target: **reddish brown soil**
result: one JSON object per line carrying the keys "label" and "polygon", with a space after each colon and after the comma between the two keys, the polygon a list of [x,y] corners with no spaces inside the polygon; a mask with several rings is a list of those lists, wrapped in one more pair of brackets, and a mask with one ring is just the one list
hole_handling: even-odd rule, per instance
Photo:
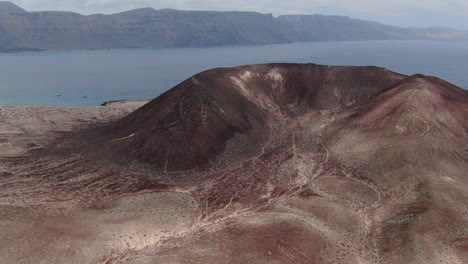
{"label": "reddish brown soil", "polygon": [[[95,144],[99,145],[98,155],[124,163],[137,160],[167,170],[191,169],[214,161],[219,154],[225,150],[226,142],[236,135],[249,134],[245,139],[245,143],[256,150],[260,148],[264,133],[268,133],[270,122],[278,123],[321,110],[342,110],[361,104],[396,81],[401,80],[404,76],[376,67],[332,67],[310,64],[306,65],[290,64],[258,65],[216,69],[197,74],[154,100],[136,112],[117,122],[85,133],[84,137],[91,141],[88,153],[96,154]],[[249,151],[241,150],[239,155],[245,156]]]}
{"label": "reddish brown soil", "polygon": [[[3,159],[1,163],[11,173],[1,178],[6,197],[21,197],[23,206],[70,206],[74,213],[52,217],[71,224],[54,228],[53,237],[70,237],[76,248],[67,253],[73,264],[81,258],[83,263],[384,263],[467,263],[468,209],[468,92],[437,78],[420,75],[406,76],[376,67],[332,67],[309,64],[268,64],[215,69],[196,75],[129,115],[117,121],[66,134],[43,149],[19,157]],[[132,235],[123,246],[105,236],[92,233],[101,229],[100,222],[86,233],[81,222],[90,214],[108,224],[112,223],[124,229],[133,229],[132,221],[145,224],[145,231]],[[103,254],[89,259],[76,252],[89,239],[106,248]],[[157,216],[164,218],[155,226],[144,221]],[[164,236],[153,234],[158,225],[166,227]],[[63,256],[64,252],[54,248],[58,258],[46,257],[52,262]],[[138,214],[143,210],[160,209],[153,214]],[[139,199],[142,194],[155,196],[150,199]],[[13,255],[12,260],[32,259]],[[11,190],[23,190],[22,196]],[[123,215],[113,216],[117,212],[128,212]]]}

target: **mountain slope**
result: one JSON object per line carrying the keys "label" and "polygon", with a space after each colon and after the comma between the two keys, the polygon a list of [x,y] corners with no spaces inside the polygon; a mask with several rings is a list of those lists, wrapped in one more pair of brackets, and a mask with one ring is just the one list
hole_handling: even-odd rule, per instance
{"label": "mountain slope", "polygon": [[9,13],[21,13],[26,12],[25,10],[16,5],[11,2],[7,1],[0,1],[0,14]]}
{"label": "mountain slope", "polygon": [[66,258],[68,263],[201,263],[205,264],[270,263],[292,264],[327,263],[431,264],[468,263],[468,207],[468,92],[437,78],[422,75],[406,76],[376,67],[331,67],[312,64],[267,64],[215,69],[195,75],[126,117],[106,124],[94,124],[84,129],[57,135],[50,142],[19,156],[0,159],[2,194],[0,198],[0,241],[10,246],[0,248],[5,263],[56,263]]}
{"label": "mountain slope", "polygon": [[284,16],[279,16],[277,19],[290,23],[295,30],[301,37],[303,41],[328,41],[361,40],[406,40],[425,39],[446,40],[467,39],[467,32],[465,31],[446,28],[429,28],[425,29],[411,28],[403,28],[381,24],[376,22],[347,18],[349,17],[337,16],[309,15],[288,15]]}
{"label": "mountain slope", "polygon": [[[421,29],[407,29],[383,25],[374,22],[352,19],[346,17],[313,15],[274,17],[270,14],[262,14],[254,12],[181,11],[169,9],[155,10],[151,8],[144,8],[110,15],[94,15],[86,16],[69,12],[25,12],[0,14],[0,33],[14,48],[35,49],[52,49],[57,50],[72,49],[132,48],[219,45],[263,44],[286,43],[304,41],[377,40],[406,40],[427,39],[464,40],[468,39],[468,32],[443,28]],[[0,43],[0,48],[5,48],[5,44]]]}
{"label": "mountain slope", "polygon": [[366,235],[369,247],[378,247],[382,263],[394,263],[402,261],[409,263],[434,263],[438,261],[449,263],[466,262],[468,259],[462,248],[467,246],[466,240],[460,237],[466,236],[466,208],[459,205],[468,203],[467,187],[468,155],[468,93],[462,89],[437,78],[420,75],[415,75],[401,81],[363,106],[338,116],[324,131],[328,136],[326,140],[330,151],[343,166],[352,168],[363,178],[367,179],[383,189],[384,199],[364,216],[368,219],[369,230]]}
{"label": "mountain slope", "polygon": [[171,169],[191,169],[195,166],[216,161],[216,155],[224,150],[225,143],[236,134],[248,134],[245,139],[246,148],[251,148],[261,142],[260,137],[249,138],[251,130],[268,132],[266,128],[271,118],[294,117],[310,110],[335,110],[361,103],[370,96],[377,93],[391,83],[402,78],[401,75],[376,67],[330,67],[311,64],[307,65],[289,64],[272,64],[216,69],[201,73],[185,81],[126,118],[99,131],[94,131],[86,137],[100,139],[104,156],[117,158],[121,160],[140,160],[160,168]]}
{"label": "mountain slope", "polygon": [[155,177],[176,186],[187,186],[205,205],[200,231],[191,236],[172,239],[168,246],[162,246],[144,258],[153,262],[182,262],[185,258],[200,263],[236,262],[227,259],[257,263],[273,262],[286,263],[465,263],[468,259],[463,250],[466,246],[467,208],[459,205],[467,204],[468,170],[468,92],[437,78],[422,75],[406,76],[375,67],[331,67],[315,65],[269,64],[210,70],[195,76],[120,121],[84,132],[79,137],[94,141],[80,150],[87,159],[120,166],[138,168],[141,163],[149,164]]}

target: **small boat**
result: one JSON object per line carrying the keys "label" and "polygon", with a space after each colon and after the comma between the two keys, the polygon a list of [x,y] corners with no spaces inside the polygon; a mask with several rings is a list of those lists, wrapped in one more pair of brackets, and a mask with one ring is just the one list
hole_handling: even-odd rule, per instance
{"label": "small boat", "polygon": [[61,97],[63,95],[59,94],[56,94],[57,97]]}
{"label": "small boat", "polygon": [[85,96],[83,96],[84,99],[85,97],[85,99],[89,97]]}

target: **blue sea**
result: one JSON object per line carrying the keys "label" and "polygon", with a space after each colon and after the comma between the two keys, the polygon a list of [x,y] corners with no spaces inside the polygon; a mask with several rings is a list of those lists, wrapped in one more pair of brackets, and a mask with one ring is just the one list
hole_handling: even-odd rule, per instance
{"label": "blue sea", "polygon": [[152,49],[130,49],[87,51],[55,51],[8,54],[0,54],[0,105],[6,106],[23,105],[96,106],[105,101],[124,99],[149,99],[157,96],[198,72],[212,68],[261,63],[281,62],[292,63],[313,63],[331,65],[376,65],[408,75],[418,73],[437,76],[468,90],[468,42],[408,41],[366,41],[364,42],[326,42],[304,43],[258,46],[231,46]]}

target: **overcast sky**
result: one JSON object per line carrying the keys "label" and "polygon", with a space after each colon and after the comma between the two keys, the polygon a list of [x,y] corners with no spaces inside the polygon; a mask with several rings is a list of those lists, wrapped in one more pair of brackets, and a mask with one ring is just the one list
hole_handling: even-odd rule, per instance
{"label": "overcast sky", "polygon": [[84,14],[103,13],[108,14],[143,7],[152,7],[156,9],[169,8],[188,10],[218,10],[223,11],[230,10],[255,11],[277,15],[288,14],[314,14],[319,13],[329,15],[342,15],[356,18],[372,20],[393,25],[426,27],[433,26],[443,26],[468,29],[468,0],[230,0],[123,0],[12,0],[18,5],[29,11],[46,10],[64,10],[78,12]]}

